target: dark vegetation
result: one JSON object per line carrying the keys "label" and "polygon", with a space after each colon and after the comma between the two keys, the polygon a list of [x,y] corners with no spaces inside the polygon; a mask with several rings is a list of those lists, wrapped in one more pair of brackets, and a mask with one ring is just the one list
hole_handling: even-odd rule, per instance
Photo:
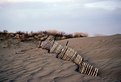
{"label": "dark vegetation", "polygon": [[89,37],[87,36],[89,35],[85,33],[77,32],[72,34],[68,34],[64,32],[60,32],[55,30],[48,31],[44,31],[32,32],[26,32],[18,31],[14,33],[10,32],[6,31],[8,30],[2,30],[4,31],[0,31],[0,40],[12,39],[16,39],[22,42],[23,41],[34,41],[34,40],[38,41],[46,39],[49,35],[51,35],[55,37],[55,40],[60,40],[72,38]]}

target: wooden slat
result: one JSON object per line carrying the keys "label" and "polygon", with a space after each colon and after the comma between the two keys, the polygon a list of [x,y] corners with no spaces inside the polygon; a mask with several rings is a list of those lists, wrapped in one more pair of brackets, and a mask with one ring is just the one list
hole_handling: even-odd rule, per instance
{"label": "wooden slat", "polygon": [[68,56],[70,52],[70,48],[68,48],[64,55],[62,59],[65,60],[69,60]]}
{"label": "wooden slat", "polygon": [[63,46],[62,45],[58,45],[58,46],[55,51],[56,54],[62,53],[61,52],[63,48]]}
{"label": "wooden slat", "polygon": [[79,65],[82,63],[83,59],[78,53],[75,59],[74,58],[74,63],[78,64]]}
{"label": "wooden slat", "polygon": [[54,53],[56,49],[59,44],[56,42],[54,42],[54,43],[51,49],[50,48],[50,53]]}
{"label": "wooden slat", "polygon": [[50,52],[53,53],[57,54],[57,57],[63,59],[63,60],[72,61],[78,65],[79,67],[79,72],[83,74],[94,76],[97,76],[98,72],[98,69],[93,67],[93,66],[85,62],[83,62],[83,58],[78,54],[77,55],[77,51],[76,51],[71,48],[66,47],[68,46],[63,46],[56,42],[53,42],[55,41],[51,39],[47,39],[47,41],[42,42],[41,47],[46,49],[50,49]]}
{"label": "wooden slat", "polygon": [[77,52],[71,48],[68,48],[63,57],[63,59],[68,61],[73,60],[73,59]]}
{"label": "wooden slat", "polygon": [[97,67],[96,70],[95,76],[98,76],[98,71],[99,71]]}
{"label": "wooden slat", "polygon": [[94,69],[95,71],[94,66],[91,71],[90,75],[93,76],[94,71]]}
{"label": "wooden slat", "polygon": [[80,66],[79,64],[80,68],[79,66],[79,71],[80,73],[93,76],[97,76],[98,74],[98,69],[93,67],[93,66],[87,63],[83,62],[82,63]]}
{"label": "wooden slat", "polygon": [[85,69],[83,74],[86,74],[88,68],[88,64],[86,62],[85,65]]}
{"label": "wooden slat", "polygon": [[82,70],[79,72],[83,74],[85,69],[85,62],[83,62],[82,65]]}
{"label": "wooden slat", "polygon": [[88,75],[91,67],[92,66],[88,64],[88,69],[86,73]]}
{"label": "wooden slat", "polygon": [[90,69],[88,75],[91,75],[91,72],[93,68],[93,66],[90,66]]}
{"label": "wooden slat", "polygon": [[73,61],[77,55],[77,54],[76,50],[71,58],[71,61]]}
{"label": "wooden slat", "polygon": [[41,48],[45,49],[50,50],[53,45],[55,40],[54,41],[54,36],[50,36],[44,41],[42,41],[41,46]]}
{"label": "wooden slat", "polygon": [[61,51],[58,55],[57,57],[62,59],[64,55],[68,48],[66,45],[65,47],[63,47]]}
{"label": "wooden slat", "polygon": [[41,43],[41,47],[44,49],[50,50],[53,45],[54,41],[54,40],[50,41],[44,41]]}
{"label": "wooden slat", "polygon": [[92,76],[97,76],[98,70],[99,69],[95,68],[93,73]]}

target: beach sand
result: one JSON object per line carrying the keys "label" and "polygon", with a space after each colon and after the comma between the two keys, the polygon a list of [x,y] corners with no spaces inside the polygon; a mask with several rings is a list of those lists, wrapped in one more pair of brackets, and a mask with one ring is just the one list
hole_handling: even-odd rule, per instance
{"label": "beach sand", "polygon": [[22,42],[18,43],[18,42],[14,40],[10,40],[9,44],[8,46],[8,41],[1,41],[0,44],[0,82],[121,82],[121,35],[114,35],[112,36],[107,36],[93,37],[77,38],[69,39],[58,41],[61,45],[65,45],[68,40],[69,42],[68,46],[72,48],[78,52],[84,59],[84,61],[85,61],[98,68],[99,69],[99,73],[97,77],[90,76],[82,74],[76,71],[77,67],[74,63],[70,61],[66,61],[56,58],[56,54],[52,54],[47,52],[48,51],[40,48],[37,48],[38,43],[33,41]]}

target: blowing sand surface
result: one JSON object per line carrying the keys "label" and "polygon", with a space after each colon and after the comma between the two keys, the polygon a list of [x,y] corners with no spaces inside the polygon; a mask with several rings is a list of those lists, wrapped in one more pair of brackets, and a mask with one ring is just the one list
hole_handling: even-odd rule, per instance
{"label": "blowing sand surface", "polygon": [[[8,48],[6,45],[6,42],[4,41],[0,42],[0,82],[121,82],[121,35],[114,35],[114,36],[94,37],[86,38],[82,38],[68,39],[69,43],[68,46],[78,51],[78,52],[85,60],[83,61],[86,61],[92,65],[93,65],[98,68],[99,68],[99,76],[97,77],[88,76],[83,74],[81,74],[75,71],[77,68],[77,66],[73,63],[69,61],[65,61],[60,59],[55,58],[55,54],[51,54],[47,53],[47,51],[40,48],[37,48],[37,44],[33,42],[23,42],[19,43],[19,44],[12,41],[11,40],[11,44]],[[65,45],[67,40],[63,40],[61,41],[58,42],[62,45]]]}

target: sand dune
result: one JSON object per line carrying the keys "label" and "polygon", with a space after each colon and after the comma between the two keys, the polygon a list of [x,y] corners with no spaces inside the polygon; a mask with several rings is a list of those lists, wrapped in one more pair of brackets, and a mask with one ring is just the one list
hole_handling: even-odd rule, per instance
{"label": "sand dune", "polygon": [[69,42],[68,46],[78,51],[78,52],[85,60],[83,61],[87,61],[91,64],[98,68],[99,68],[99,76],[97,77],[90,76],[82,74],[76,71],[77,67],[75,64],[69,61],[65,61],[60,59],[57,59],[55,54],[49,54],[46,50],[39,48],[37,48],[37,43],[31,42],[23,42],[19,43],[19,44],[14,42],[14,45],[12,42],[11,44],[8,48],[6,45],[6,42],[4,41],[0,42],[0,82],[121,82],[121,35],[116,35],[112,36],[95,37],[83,38],[76,38],[59,41],[58,41],[61,45],[65,45],[67,40]]}

